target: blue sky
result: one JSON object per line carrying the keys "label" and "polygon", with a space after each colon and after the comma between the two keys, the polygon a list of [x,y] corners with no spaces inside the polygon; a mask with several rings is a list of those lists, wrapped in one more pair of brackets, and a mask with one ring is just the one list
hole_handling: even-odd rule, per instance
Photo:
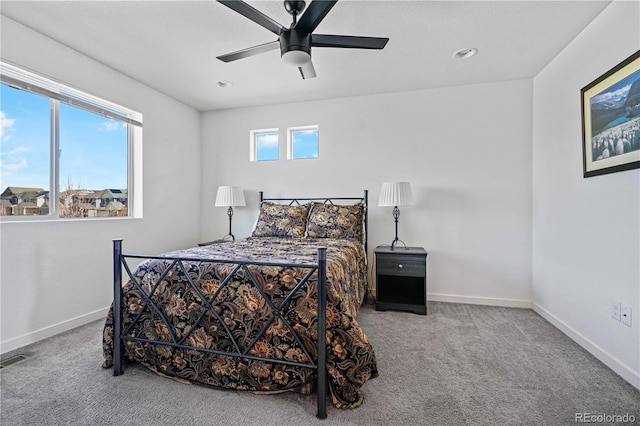
{"label": "blue sky", "polygon": [[[60,103],[60,182],[61,190],[66,189],[68,179],[74,188],[83,188],[96,190],[108,188],[127,189],[127,125],[62,103]],[[0,88],[0,166],[1,178],[0,191],[9,186],[22,186],[49,189],[50,161],[50,110],[48,98],[12,88],[2,84]]]}
{"label": "blue sky", "polygon": [[292,157],[300,159],[305,158],[318,158],[318,129],[310,129],[308,130],[299,130],[292,132],[293,141],[292,139],[293,148]]}
{"label": "blue sky", "polygon": [[278,146],[278,132],[271,132],[267,133],[257,133],[255,137],[256,137],[256,160],[260,161],[277,160],[279,151]]}

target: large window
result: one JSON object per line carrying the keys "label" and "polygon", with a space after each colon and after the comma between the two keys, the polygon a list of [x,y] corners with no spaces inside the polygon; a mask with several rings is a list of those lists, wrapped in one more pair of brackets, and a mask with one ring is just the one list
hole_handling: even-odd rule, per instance
{"label": "large window", "polygon": [[[133,179],[135,163],[140,163],[142,115],[135,112],[6,63],[0,61],[1,131],[1,174],[0,216],[4,219],[53,218],[86,218],[135,216],[139,216],[141,206],[134,207],[134,200],[140,199],[140,182]],[[133,197],[134,189],[138,196]]]}

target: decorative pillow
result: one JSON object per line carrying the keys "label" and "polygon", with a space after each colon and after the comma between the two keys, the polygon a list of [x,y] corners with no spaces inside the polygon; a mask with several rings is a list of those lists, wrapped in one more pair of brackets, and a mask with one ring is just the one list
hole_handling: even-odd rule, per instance
{"label": "decorative pillow", "polygon": [[311,208],[308,219],[306,237],[311,238],[355,239],[362,242],[364,235],[363,227],[364,211],[364,205],[360,203],[353,205],[339,205],[319,203],[314,203]]}
{"label": "decorative pillow", "polygon": [[264,201],[260,207],[260,212],[256,226],[252,234],[253,237],[282,237],[303,238],[305,234],[306,224],[310,206],[309,204],[292,206]]}

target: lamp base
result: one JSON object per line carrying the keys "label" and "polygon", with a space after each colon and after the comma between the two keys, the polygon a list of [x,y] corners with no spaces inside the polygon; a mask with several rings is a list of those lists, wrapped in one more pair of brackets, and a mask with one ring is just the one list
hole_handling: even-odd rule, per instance
{"label": "lamp base", "polygon": [[229,236],[233,242],[234,240],[235,242],[235,238],[233,234],[232,233],[232,218],[234,211],[232,206],[229,206],[227,212],[229,220],[229,232],[224,238],[223,236],[223,240],[226,240]]}
{"label": "lamp base", "polygon": [[390,245],[390,250],[394,250],[395,248],[396,243],[399,241],[404,245],[405,249],[407,248],[406,244],[401,240],[399,240],[398,235],[398,220],[400,215],[400,211],[398,207],[396,206],[395,205],[392,213],[394,218],[395,224],[395,238]]}
{"label": "lamp base", "polygon": [[396,237],[392,242],[390,245],[390,250],[395,250],[396,243],[399,242],[403,245],[406,250],[408,248],[404,242],[405,241],[400,240]]}

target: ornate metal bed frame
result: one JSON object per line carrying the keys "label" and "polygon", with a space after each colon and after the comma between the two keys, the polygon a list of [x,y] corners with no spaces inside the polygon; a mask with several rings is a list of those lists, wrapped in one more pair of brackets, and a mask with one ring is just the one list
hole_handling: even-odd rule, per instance
{"label": "ornate metal bed frame", "polygon": [[[324,420],[327,416],[326,407],[327,379],[326,362],[326,248],[318,247],[316,264],[291,264],[213,259],[187,258],[163,256],[151,256],[131,254],[124,254],[122,250],[122,239],[113,239],[114,300],[113,305],[114,326],[113,353],[114,377],[123,374],[123,351],[124,341],[135,341],[215,354],[238,358],[285,364],[317,370],[317,417]],[[272,315],[249,345],[242,351],[219,313],[215,309],[215,300],[218,295],[228,284],[239,270],[243,271],[251,285],[255,287],[271,309]],[[152,297],[168,273],[175,268],[180,269],[188,279],[189,285],[202,301],[203,311],[191,328],[190,332],[178,339],[174,334],[167,318],[153,301]],[[318,287],[318,332],[317,347],[318,355],[316,364],[303,344],[300,336],[286,319],[282,310],[293,296],[317,270]],[[306,363],[267,358],[250,355],[250,351],[267,330],[268,326],[277,318],[285,324],[310,361]],[[264,293],[249,270],[248,265],[291,267],[307,269],[305,276],[289,291],[280,305],[276,306]],[[187,340],[207,313],[214,315],[223,326],[227,337],[233,344],[234,348],[233,352],[195,347],[187,344]],[[222,281],[216,292],[210,297],[204,296],[187,272],[183,262],[221,263],[234,265],[231,271]],[[171,336],[171,342],[146,339],[127,335],[148,306],[158,314],[167,327]],[[156,260],[171,261],[170,265],[150,287],[147,293],[128,265],[127,259]],[[123,267],[131,283],[140,293],[144,300],[144,305],[137,317],[124,330],[122,303]],[[291,205],[311,201],[315,201],[332,204],[336,201],[361,201],[365,206],[365,216],[364,220],[365,232],[365,257],[367,244],[368,191],[364,190],[364,197],[302,198],[264,198],[262,190],[260,194],[260,202],[265,201],[287,202]]]}

